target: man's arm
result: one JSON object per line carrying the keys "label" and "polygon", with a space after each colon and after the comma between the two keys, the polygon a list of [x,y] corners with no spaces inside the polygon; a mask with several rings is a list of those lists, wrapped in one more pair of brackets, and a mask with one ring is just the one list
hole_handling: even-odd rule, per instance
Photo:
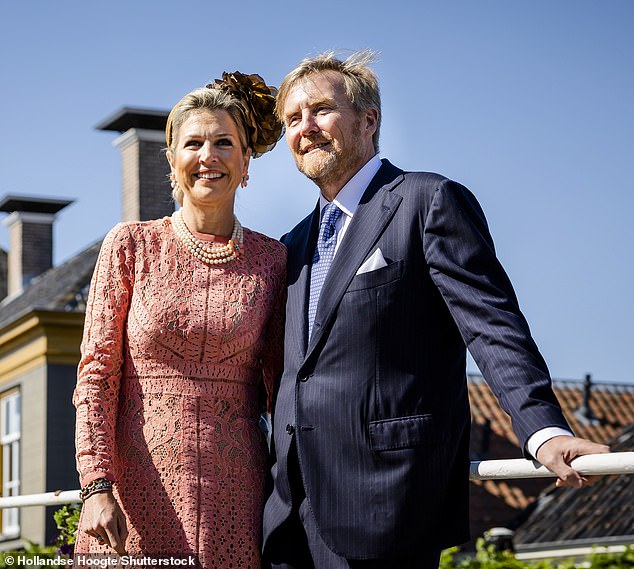
{"label": "man's arm", "polygon": [[445,300],[466,344],[502,406],[512,418],[515,431],[526,455],[535,458],[559,477],[557,484],[578,487],[586,480],[570,467],[570,462],[581,455],[610,452],[606,446],[572,436],[552,389],[547,367],[533,340],[527,323],[521,312],[510,281],[497,259],[484,214],[472,194],[460,185],[447,181],[438,188],[426,219],[424,243],[431,276]]}

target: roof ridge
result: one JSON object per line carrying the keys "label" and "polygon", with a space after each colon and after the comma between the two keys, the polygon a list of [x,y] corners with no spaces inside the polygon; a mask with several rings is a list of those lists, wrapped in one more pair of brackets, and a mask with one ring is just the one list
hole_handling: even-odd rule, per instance
{"label": "roof ridge", "polygon": [[83,296],[82,290],[85,284],[90,283],[103,238],[94,242],[77,253],[59,265],[52,267],[37,277],[31,280],[21,293],[13,297],[7,297],[0,304],[0,329],[33,310],[82,311],[81,303],[78,299],[77,295]]}
{"label": "roof ridge", "polygon": [[[634,392],[634,383],[620,382],[592,382],[592,391],[617,391]],[[566,388],[583,389],[583,379],[563,379],[553,378],[552,381],[553,387],[558,388]],[[486,383],[486,381],[482,374],[476,373],[467,373],[467,381],[470,383],[477,384]]]}

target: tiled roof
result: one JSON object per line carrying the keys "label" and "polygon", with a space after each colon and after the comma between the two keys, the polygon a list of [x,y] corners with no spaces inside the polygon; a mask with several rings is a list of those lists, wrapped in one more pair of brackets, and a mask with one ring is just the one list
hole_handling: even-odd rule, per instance
{"label": "tiled roof", "polygon": [[[594,420],[586,420],[578,411],[583,401],[584,385],[582,381],[561,381],[555,380],[552,385],[575,435],[606,444],[634,422],[634,385],[597,383],[591,385],[589,407]],[[514,527],[518,522],[521,512],[533,502],[542,490],[551,484],[552,479],[521,479],[501,481],[475,481],[471,483],[471,524],[474,537],[480,535],[487,529],[495,526]],[[472,460],[516,458],[521,456],[517,439],[512,431],[510,418],[502,411],[490,389],[480,376],[469,376],[469,392],[473,417],[472,422],[471,451]]]}
{"label": "tiled roof", "polygon": [[61,265],[54,267],[32,280],[22,293],[16,296],[5,298],[0,304],[0,329],[33,310],[41,310],[67,312],[83,312],[85,308],[85,300],[92,275],[101,244],[100,240],[88,247]]}
{"label": "tiled roof", "polygon": [[[514,542],[517,547],[523,544],[542,544],[554,542],[589,541],[598,538],[609,538],[613,541],[622,538],[630,544],[634,539],[634,476],[622,474],[600,477],[591,485],[580,489],[564,488],[555,488],[553,484],[538,498],[526,519],[515,532]],[[628,428],[610,444],[612,451],[634,451],[634,425]]]}

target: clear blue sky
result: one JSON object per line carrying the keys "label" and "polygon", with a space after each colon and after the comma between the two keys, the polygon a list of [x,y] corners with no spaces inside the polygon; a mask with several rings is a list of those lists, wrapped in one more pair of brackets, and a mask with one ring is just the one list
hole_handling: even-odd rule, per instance
{"label": "clear blue sky", "polygon": [[[123,105],[168,109],[184,94],[227,71],[257,72],[274,85],[303,57],[331,48],[356,49],[371,47],[382,54],[375,68],[381,80],[384,109],[381,154],[402,168],[438,171],[467,185],[482,202],[500,255],[516,287],[521,304],[554,377],[576,379],[590,372],[598,382],[634,382],[631,357],[634,350],[634,187],[634,3],[630,0],[434,1],[250,2],[179,2],[159,0],[60,1],[4,0],[0,2],[0,107],[2,114],[0,162],[0,194],[20,193],[77,200],[59,215],[55,231],[55,263],[60,263],[106,233],[120,219],[120,156],[111,143],[116,134],[93,130],[95,125]],[[296,171],[283,140],[273,152],[252,163],[251,184],[238,198],[237,213],[243,224],[278,237],[313,207],[318,191]],[[7,229],[0,226],[0,245],[7,247]]]}

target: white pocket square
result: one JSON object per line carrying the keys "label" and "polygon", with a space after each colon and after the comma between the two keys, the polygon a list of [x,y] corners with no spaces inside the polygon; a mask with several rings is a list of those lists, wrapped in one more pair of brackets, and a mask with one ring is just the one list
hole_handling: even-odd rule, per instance
{"label": "white pocket square", "polygon": [[387,262],[386,262],[380,249],[377,249],[359,268],[355,274],[358,275],[373,271],[383,267],[387,266]]}

